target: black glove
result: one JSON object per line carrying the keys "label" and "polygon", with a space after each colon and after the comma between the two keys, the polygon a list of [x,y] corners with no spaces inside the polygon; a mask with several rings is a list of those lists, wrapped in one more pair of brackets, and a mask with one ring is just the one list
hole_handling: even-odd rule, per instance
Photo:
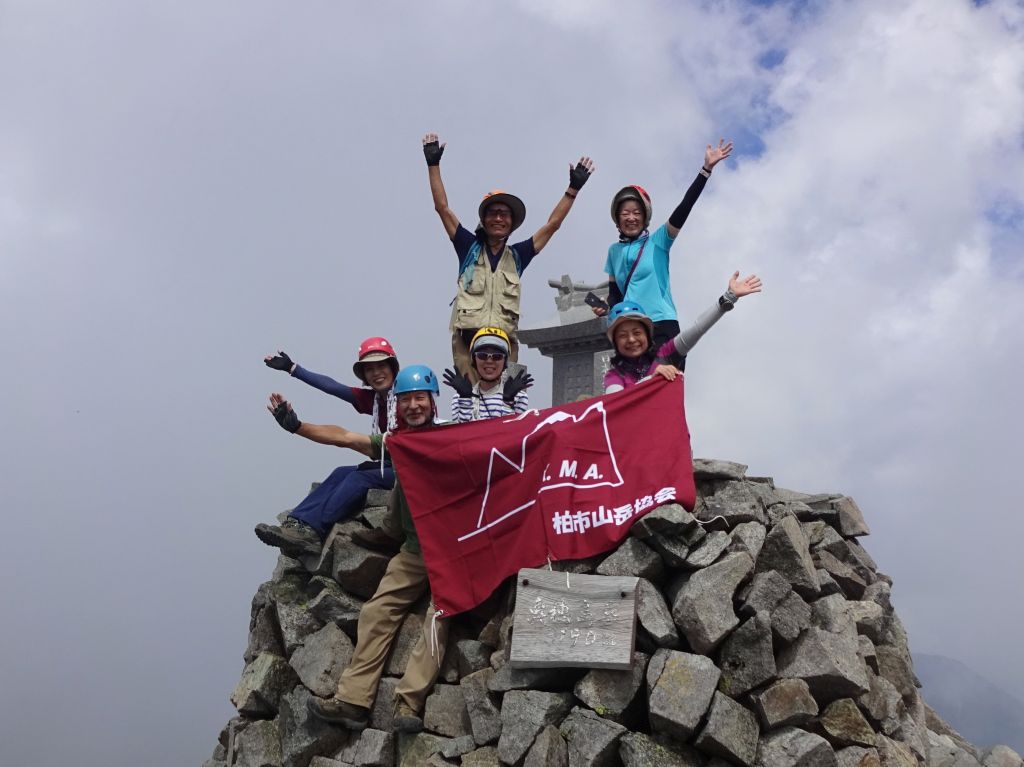
{"label": "black glove", "polygon": [[505,383],[503,389],[503,400],[511,406],[514,404],[517,394],[533,385],[533,379],[531,375],[524,370],[520,370],[516,375],[508,378]]}
{"label": "black glove", "polygon": [[423,149],[426,160],[428,166],[439,166],[444,149],[436,140],[423,144]]}
{"label": "black glove", "polygon": [[297,432],[302,425],[294,411],[287,402],[281,402],[273,411],[273,415],[283,429],[293,434]]}
{"label": "black glove", "polygon": [[569,174],[570,178],[569,183],[569,187],[574,190],[580,190],[584,185],[591,175],[591,171],[586,168],[582,163],[577,163],[576,167],[571,169]]}
{"label": "black glove", "polygon": [[283,351],[279,351],[275,356],[265,359],[265,364],[270,368],[290,373],[294,364],[288,354]]}
{"label": "black glove", "polygon": [[467,376],[461,375],[450,369],[445,369],[443,376],[444,383],[454,389],[460,398],[468,398],[473,396],[473,385]]}

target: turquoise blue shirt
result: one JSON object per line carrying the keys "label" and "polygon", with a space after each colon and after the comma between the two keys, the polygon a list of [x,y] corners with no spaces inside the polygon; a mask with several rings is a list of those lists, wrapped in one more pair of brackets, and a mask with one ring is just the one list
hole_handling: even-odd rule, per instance
{"label": "turquoise blue shirt", "polygon": [[629,282],[628,289],[624,293],[624,299],[638,303],[653,321],[677,320],[677,312],[671,297],[669,267],[669,252],[674,241],[668,232],[667,224],[664,224],[647,237],[642,237],[629,243],[617,242],[610,245],[604,270],[606,274],[613,276],[620,289],[625,287],[627,277],[642,247],[643,251],[641,260]]}

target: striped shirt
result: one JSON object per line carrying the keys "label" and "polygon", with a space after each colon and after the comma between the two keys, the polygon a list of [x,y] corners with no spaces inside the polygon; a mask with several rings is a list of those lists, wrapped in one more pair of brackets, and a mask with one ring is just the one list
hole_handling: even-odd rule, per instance
{"label": "striped shirt", "polygon": [[452,400],[452,418],[455,422],[460,423],[521,414],[529,409],[527,390],[522,390],[516,395],[513,407],[506,403],[502,397],[504,376],[492,390],[480,395],[480,383],[474,385],[474,396],[463,398],[456,393]]}

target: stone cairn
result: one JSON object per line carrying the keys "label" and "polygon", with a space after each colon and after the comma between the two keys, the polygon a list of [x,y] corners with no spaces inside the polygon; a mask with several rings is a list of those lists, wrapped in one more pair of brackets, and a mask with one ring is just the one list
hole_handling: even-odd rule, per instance
{"label": "stone cairn", "polygon": [[424,609],[406,620],[386,667],[368,729],[356,734],[313,718],[305,707],[310,695],[330,696],[351,654],[360,606],[375,590],[389,557],[354,545],[349,535],[356,527],[382,525],[388,493],[372,490],[361,516],[337,525],[323,548],[295,559],[282,555],[272,576],[254,596],[243,675],[231,698],[239,713],[223,730],[207,767],[486,766],[571,767],[726,767],[730,765],[777,767],[1022,767],[1022,758],[1004,745],[982,751],[966,741],[925,704],[919,692],[905,631],[890,601],[892,579],[881,573],[857,539],[870,531],[854,500],[838,494],[809,495],[775,487],[771,478],[745,477],[745,465],[697,459],[698,504],[693,515],[676,505],[662,506],[638,520],[618,550],[589,560],[553,563],[557,570],[638,577],[636,644],[632,669],[624,671],[567,668],[513,669],[508,663],[512,630],[511,593],[491,600],[486,609],[455,617],[439,681],[425,705],[423,733],[400,736],[392,732],[392,694],[419,633]]}

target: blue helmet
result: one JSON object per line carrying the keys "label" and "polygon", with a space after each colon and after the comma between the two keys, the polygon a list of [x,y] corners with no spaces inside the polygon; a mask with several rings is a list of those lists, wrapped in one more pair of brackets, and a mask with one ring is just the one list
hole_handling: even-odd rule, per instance
{"label": "blue helmet", "polygon": [[437,377],[430,368],[424,365],[411,365],[401,369],[395,379],[393,391],[396,396],[408,392],[427,391],[439,396],[439,386]]}
{"label": "blue helmet", "polygon": [[653,340],[653,322],[640,305],[632,301],[622,301],[611,308],[608,314],[609,324],[607,331],[607,338],[614,344],[614,329],[623,322],[629,320],[639,321],[645,326],[649,340]]}

